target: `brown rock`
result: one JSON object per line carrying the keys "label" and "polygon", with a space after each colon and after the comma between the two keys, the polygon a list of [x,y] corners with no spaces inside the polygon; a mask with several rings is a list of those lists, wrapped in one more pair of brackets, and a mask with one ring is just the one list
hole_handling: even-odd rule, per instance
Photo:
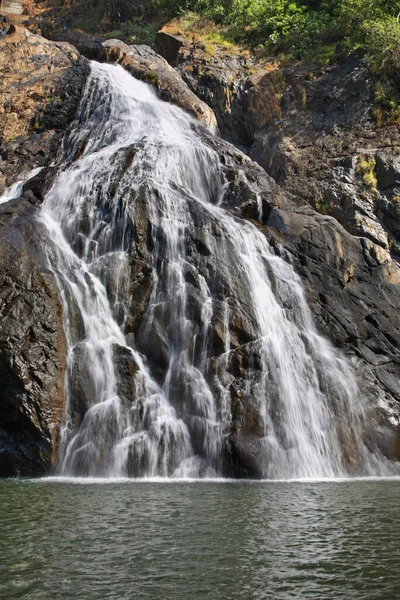
{"label": "brown rock", "polygon": [[0,134],[0,194],[4,188],[23,176],[31,169],[40,166],[47,166],[57,155],[61,146],[61,140],[66,128],[73,119],[88,72],[88,67],[75,48],[68,44],[59,44],[51,42],[21,27],[17,27],[13,34],[0,38],[0,119],[2,123]]}

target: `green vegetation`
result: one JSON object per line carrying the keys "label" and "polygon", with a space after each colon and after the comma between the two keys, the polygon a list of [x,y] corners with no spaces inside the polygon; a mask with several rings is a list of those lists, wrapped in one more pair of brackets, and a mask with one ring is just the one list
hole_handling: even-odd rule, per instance
{"label": "green vegetation", "polygon": [[375,62],[391,73],[398,62],[400,44],[400,29],[396,19],[396,3],[386,0],[192,0],[153,0],[152,4],[167,9],[174,15],[181,15],[191,11],[208,18],[220,26],[226,39],[254,47],[261,46],[274,54],[281,53],[292,58],[304,58],[316,53],[330,57],[334,51],[341,52],[362,49]]}
{"label": "green vegetation", "polygon": [[156,83],[158,78],[157,73],[156,73],[153,71],[148,71],[147,74],[147,80],[152,83]]}
{"label": "green vegetation", "polygon": [[367,187],[373,188],[377,188],[377,179],[375,174],[376,164],[374,156],[364,156],[360,155],[358,158],[357,171],[363,179],[364,183]]}
{"label": "green vegetation", "polygon": [[[375,76],[375,105],[374,116],[378,126],[400,122],[400,25],[397,17],[399,2],[387,0],[183,0],[153,0],[149,6],[156,6],[171,15],[179,16],[185,31],[190,20],[194,29],[197,22],[208,21],[210,29],[207,41],[214,44],[216,38],[250,47],[267,56],[274,55],[285,61],[310,61],[325,65],[334,64],[340,55],[356,52],[366,58]],[[208,53],[212,54],[212,47],[207,45]]]}
{"label": "green vegetation", "polygon": [[124,22],[119,24],[118,29],[115,29],[106,33],[105,37],[108,39],[119,39],[129,44],[141,43],[148,44],[152,44],[156,33],[159,28],[159,23],[152,21],[147,22],[143,17],[139,17],[134,20]]}
{"label": "green vegetation", "polygon": [[220,45],[234,43],[264,50],[268,53],[282,56],[291,60],[318,58],[323,62],[335,61],[339,53],[359,51],[366,55],[375,70],[391,76],[398,70],[400,55],[400,26],[396,19],[400,0],[149,0],[133,3],[128,0],[89,0],[84,3],[80,0],[53,0],[52,4],[63,6],[72,17],[74,27],[89,32],[107,32],[108,37],[114,35],[129,42],[151,38],[158,28],[176,18],[183,30],[201,34],[206,41]]}
{"label": "green vegetation", "polygon": [[233,49],[232,44],[255,50],[257,56],[266,57],[276,56],[281,62],[303,61],[325,65],[334,64],[341,55],[355,52],[366,58],[375,76],[376,107],[373,114],[378,126],[400,122],[400,26],[397,16],[400,0],[138,0],[137,4],[126,0],[88,0],[84,3],[80,0],[53,0],[53,4],[58,4],[63,7],[73,28],[118,38],[129,43],[152,43],[156,32],[160,27],[167,24],[166,32],[184,34],[191,41],[203,41],[206,54],[212,56],[217,48],[228,52]]}

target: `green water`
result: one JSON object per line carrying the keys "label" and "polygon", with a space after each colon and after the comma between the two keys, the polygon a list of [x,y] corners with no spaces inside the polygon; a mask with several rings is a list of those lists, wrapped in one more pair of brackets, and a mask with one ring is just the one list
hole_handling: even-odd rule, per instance
{"label": "green water", "polygon": [[214,600],[287,599],[400,600],[400,536],[399,513],[400,480],[321,483],[152,483],[126,482],[83,485],[69,482],[8,480],[0,483],[0,598],[8,600],[20,599],[39,600],[71,599],[88,600],[187,600],[205,598]]}

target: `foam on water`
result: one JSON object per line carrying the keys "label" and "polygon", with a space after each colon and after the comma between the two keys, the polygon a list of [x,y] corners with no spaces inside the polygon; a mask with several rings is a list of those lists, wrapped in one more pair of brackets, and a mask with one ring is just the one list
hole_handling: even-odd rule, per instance
{"label": "foam on water", "polygon": [[80,485],[100,485],[141,484],[163,484],[167,485],[180,484],[238,484],[242,485],[253,484],[257,485],[274,484],[341,484],[363,482],[377,483],[386,482],[400,482],[400,476],[393,476],[381,477],[375,476],[353,477],[318,478],[274,479],[248,479],[216,478],[192,478],[188,477],[184,478],[148,477],[135,478],[123,477],[79,477],[57,476],[49,476],[35,479],[29,479],[21,480],[30,483],[39,484],[46,483]]}

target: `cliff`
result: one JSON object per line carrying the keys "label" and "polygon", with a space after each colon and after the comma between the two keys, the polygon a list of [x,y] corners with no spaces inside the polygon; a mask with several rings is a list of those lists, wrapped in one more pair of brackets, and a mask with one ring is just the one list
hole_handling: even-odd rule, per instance
{"label": "cliff", "polygon": [[[161,97],[184,108],[211,126],[217,122],[223,137],[241,147],[250,157],[204,130],[204,142],[222,158],[227,186],[222,204],[235,215],[255,222],[277,253],[291,262],[302,279],[318,328],[352,361],[362,393],[368,400],[367,443],[394,458],[400,410],[400,269],[397,261],[399,241],[397,187],[399,183],[397,166],[398,125],[377,128],[370,114],[372,106],[370,74],[361,62],[352,59],[314,76],[295,69],[255,65],[250,75],[242,58],[206,58],[201,49],[181,47],[176,56],[177,72],[146,46],[129,47],[117,41],[109,41],[91,50],[98,60],[118,62],[137,77],[153,84]],[[74,47],[64,42],[52,42],[21,29],[0,39],[0,64],[2,71],[0,106],[5,125],[2,133],[0,173],[3,188],[23,178],[31,168],[44,167],[43,171],[24,187],[22,197],[1,205],[1,285],[0,368],[5,385],[0,392],[0,475],[48,472],[56,454],[65,399],[63,383],[66,360],[66,347],[59,291],[40,242],[43,232],[35,216],[59,166],[63,135],[73,121],[88,72],[87,62]],[[252,344],[256,338],[246,290],[239,286],[232,290],[231,339],[232,359],[229,366],[232,413],[224,468],[227,475],[250,476],[259,475],[255,462],[260,436],[258,417],[251,406],[241,401],[252,364]],[[169,353],[161,323],[140,339],[141,321],[151,298],[151,250],[148,233],[152,221],[146,210],[146,197],[138,195],[129,200],[139,216],[132,232],[134,244],[130,285],[131,305],[125,333],[136,339],[135,344],[146,354],[154,377],[161,382],[165,379]],[[219,272],[200,212],[199,225],[188,243],[203,273]],[[210,369],[216,369],[225,343],[222,304],[211,330]],[[121,350],[118,360],[120,396],[125,397],[136,368]],[[199,330],[203,298],[196,282],[191,286],[190,317]],[[75,404],[76,420],[82,422],[86,411],[84,381],[77,371]],[[121,165],[129,165],[136,149],[127,149]],[[215,295],[224,283],[214,277]],[[370,172],[376,177],[371,187]]]}
{"label": "cliff", "polygon": [[[53,275],[48,271],[41,239],[43,232],[36,218],[43,195],[43,187],[33,187],[19,198],[0,205],[0,308],[1,322],[0,345],[0,476],[39,474],[49,471],[55,460],[55,451],[65,407],[64,384],[66,345],[63,329],[63,318],[58,289]],[[26,176],[34,168],[47,167],[58,158],[65,130],[75,114],[87,72],[87,65],[69,44],[55,44],[18,27],[15,32],[0,38],[0,109],[2,124],[0,139],[0,191]]]}

